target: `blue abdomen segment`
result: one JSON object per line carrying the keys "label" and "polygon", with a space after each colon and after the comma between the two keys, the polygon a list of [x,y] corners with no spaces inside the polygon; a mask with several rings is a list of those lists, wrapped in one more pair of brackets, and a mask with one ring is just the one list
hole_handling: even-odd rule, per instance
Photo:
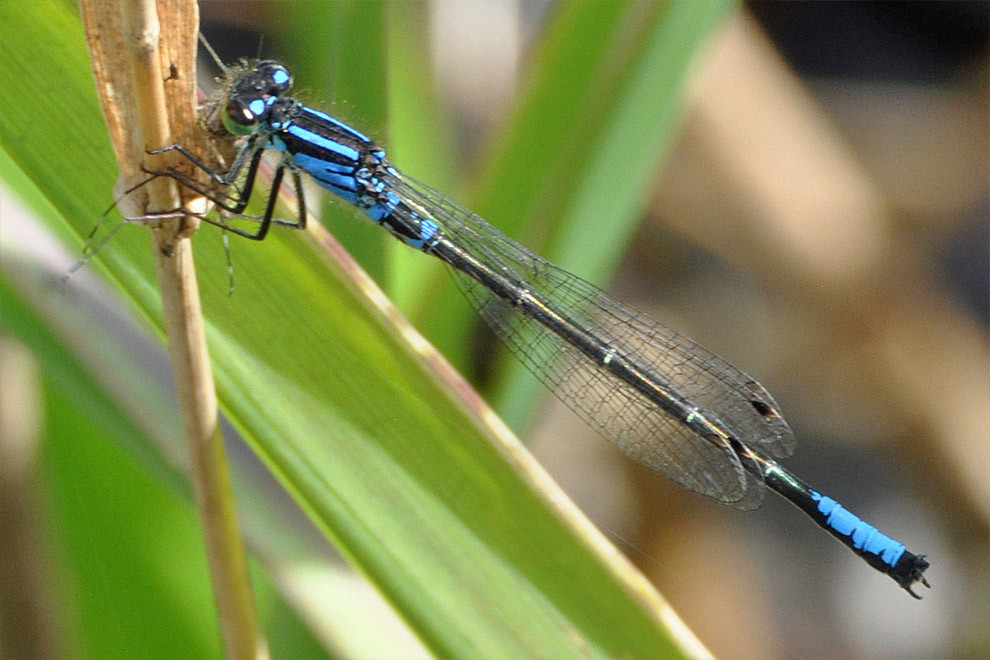
{"label": "blue abdomen segment", "polygon": [[824,518],[824,523],[827,527],[840,535],[849,539],[851,548],[862,555],[875,557],[888,568],[894,568],[906,549],[904,545],[880,532],[874,527],[863,521],[846,509],[834,499],[810,489],[811,498],[817,503],[818,510]]}
{"label": "blue abdomen segment", "polygon": [[923,572],[930,566],[924,555],[916,555],[907,550],[903,544],[885,535],[850,512],[833,499],[823,495],[810,487],[774,461],[756,456],[755,460],[761,465],[766,485],[810,516],[816,523],[862,558],[874,568],[888,575],[915,598],[921,598],[911,589],[916,582],[929,586]]}

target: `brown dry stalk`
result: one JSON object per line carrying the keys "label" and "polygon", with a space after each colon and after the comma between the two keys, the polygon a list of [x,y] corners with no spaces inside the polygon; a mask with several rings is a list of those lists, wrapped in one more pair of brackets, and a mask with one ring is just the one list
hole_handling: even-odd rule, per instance
{"label": "brown dry stalk", "polygon": [[[244,551],[238,527],[218,419],[216,395],[208,353],[189,236],[199,225],[195,216],[151,222],[153,248],[162,301],[164,322],[184,433],[189,447],[192,475],[226,653],[229,658],[268,658],[267,646],[259,630]],[[195,55],[199,13],[193,0],[84,0],[80,1],[99,96],[121,172],[118,189],[127,188],[148,177],[141,170],[160,170],[171,164],[182,168],[183,162],[170,163],[171,154],[151,155],[146,152],[169,145],[178,137],[195,152],[204,153],[205,140],[196,129]],[[130,197],[125,216],[137,205],[136,215],[178,209],[191,195],[168,178],[159,176],[135,192],[147,200]]]}

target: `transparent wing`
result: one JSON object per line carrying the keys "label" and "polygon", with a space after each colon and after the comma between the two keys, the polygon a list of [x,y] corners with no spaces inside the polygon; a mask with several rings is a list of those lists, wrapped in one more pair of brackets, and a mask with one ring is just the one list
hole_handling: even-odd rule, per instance
{"label": "transparent wing", "polygon": [[[762,453],[784,458],[793,451],[794,437],[771,395],[757,382],[722,359],[655,320],[613,300],[591,284],[559,268],[506,237],[475,214],[415,180],[400,174],[386,183],[419,212],[433,218],[451,242],[463,248],[489,266],[517,281],[568,319],[586,329],[621,354],[635,356],[638,368],[691,404],[731,436]],[[745,469],[736,453],[720,442],[700,436],[634,388],[613,375],[573,345],[467,275],[451,269],[464,295],[513,354],[570,408],[633,459],[689,489],[740,509],[756,508],[762,499],[762,479]]]}

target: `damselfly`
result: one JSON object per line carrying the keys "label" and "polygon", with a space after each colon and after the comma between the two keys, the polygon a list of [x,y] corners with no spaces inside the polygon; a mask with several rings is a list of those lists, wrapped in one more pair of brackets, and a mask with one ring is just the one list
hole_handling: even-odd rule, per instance
{"label": "damselfly", "polygon": [[[644,314],[615,301],[589,283],[557,267],[500,233],[476,214],[395,168],[380,145],[355,129],[287,95],[293,81],[287,68],[278,62],[266,60],[230,73],[215,107],[227,138],[237,142],[237,154],[228,172],[217,173],[180,145],[171,146],[212,176],[217,189],[203,190],[226,214],[242,214],[250,198],[264,151],[280,154],[264,214],[254,232],[222,225],[242,236],[262,241],[273,222],[303,228],[306,219],[301,174],[306,173],[325,189],[354,206],[401,241],[444,262],[470,303],[517,358],[566,404],[634,460],[691,490],[743,511],[758,507],[766,486],[784,497],[873,567],[888,575],[915,597],[912,587],[916,581],[929,586],[923,574],[930,564],[794,476],[774,460],[791,455],[796,440],[772,396],[758,382],[709,351]],[[285,172],[291,176],[301,211],[296,222],[274,220],[275,203]],[[176,171],[160,172],[193,187],[198,185]]]}

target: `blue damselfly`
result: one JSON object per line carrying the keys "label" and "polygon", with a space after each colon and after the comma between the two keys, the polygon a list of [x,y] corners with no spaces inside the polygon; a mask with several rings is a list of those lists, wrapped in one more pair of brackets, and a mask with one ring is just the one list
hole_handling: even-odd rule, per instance
{"label": "blue damselfly", "polygon": [[[510,239],[472,212],[394,167],[381,146],[357,130],[287,95],[293,81],[287,68],[276,61],[266,60],[230,72],[213,110],[220,115],[213,128],[238,146],[228,171],[217,172],[179,144],[164,149],[178,151],[210,175],[214,185],[205,187],[175,171],[153,172],[173,177],[212,199],[225,214],[242,214],[248,206],[264,151],[280,153],[264,214],[253,232],[211,219],[239,236],[264,240],[273,222],[297,228],[305,227],[306,216],[301,175],[306,172],[322,187],[352,205],[404,243],[445,262],[469,302],[517,358],[574,411],[634,460],[684,487],[741,510],[759,507],[765,486],[780,494],[877,570],[887,574],[916,598],[912,585],[924,579],[928,562],[798,479],[775,461],[791,455],[796,441],[771,394],[755,380],[702,347],[646,315],[613,300],[591,284],[559,268]],[[299,201],[299,218],[291,222],[274,218],[276,199],[285,174],[289,173]]]}

